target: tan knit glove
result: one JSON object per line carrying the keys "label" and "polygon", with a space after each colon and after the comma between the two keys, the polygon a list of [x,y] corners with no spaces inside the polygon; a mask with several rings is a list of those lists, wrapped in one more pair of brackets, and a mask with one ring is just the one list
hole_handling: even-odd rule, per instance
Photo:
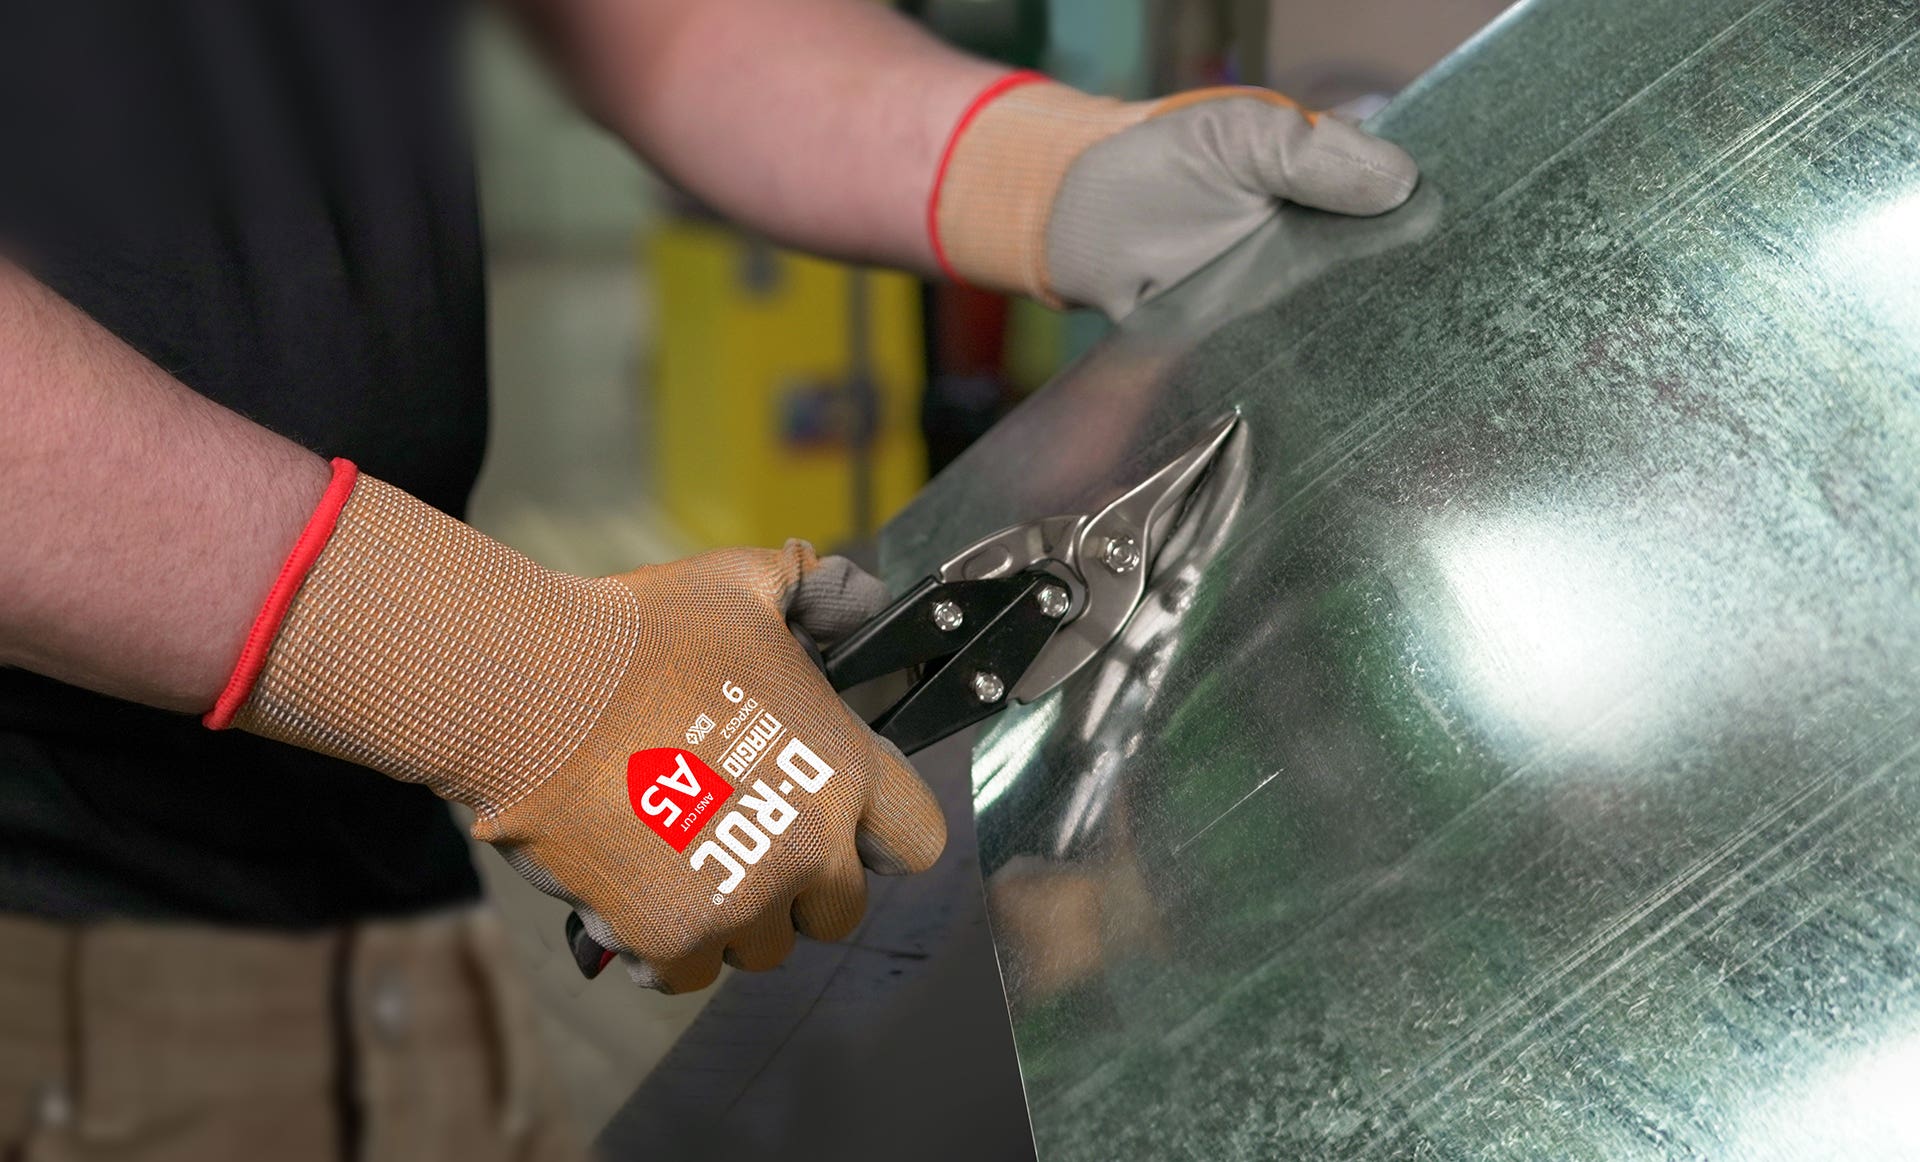
{"label": "tan knit glove", "polygon": [[1403,149],[1332,117],[1305,112],[1277,92],[1245,87],[1203,89],[1156,101],[1128,103],[1093,97],[1030,72],[1008,75],[977,98],[952,135],[929,201],[929,227],[936,256],[951,277],[974,285],[1032,297],[1056,306],[1093,306],[1116,319],[1199,269],[1274,215],[1280,199],[1350,215],[1377,215],[1404,203],[1417,182],[1417,167]]}
{"label": "tan knit glove", "polygon": [[754,971],[780,964],[800,931],[823,941],[848,936],[864,911],[864,865],[885,874],[925,870],[942,852],[946,828],[936,802],[902,757],[848,710],[789,630],[789,619],[828,643],[886,603],[881,585],[840,558],[820,562],[802,541],[778,551],[727,550],[600,580],[558,574],[345,463],[269,603],[227,692],[208,719],[361,763],[472,807],[475,837],[493,844],[538,887],[575,904],[594,939],[624,956],[637,981],[672,993],[705,987],[725,962]]}

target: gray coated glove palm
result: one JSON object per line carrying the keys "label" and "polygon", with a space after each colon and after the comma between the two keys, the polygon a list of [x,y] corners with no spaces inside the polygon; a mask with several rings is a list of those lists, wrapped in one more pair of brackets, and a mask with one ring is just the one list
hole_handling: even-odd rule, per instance
{"label": "gray coated glove palm", "polygon": [[1129,103],[1089,96],[1058,84],[1037,83],[1008,86],[972,111],[957,134],[935,193],[932,217],[936,249],[951,274],[972,284],[1028,295],[1057,306],[1085,304],[1120,319],[1147,299],[1186,278],[1272,217],[1282,200],[1352,215],[1377,215],[1403,204],[1417,183],[1417,166],[1401,148],[1334,118],[1302,111],[1278,93],[1241,87],[1200,90],[1157,101]]}

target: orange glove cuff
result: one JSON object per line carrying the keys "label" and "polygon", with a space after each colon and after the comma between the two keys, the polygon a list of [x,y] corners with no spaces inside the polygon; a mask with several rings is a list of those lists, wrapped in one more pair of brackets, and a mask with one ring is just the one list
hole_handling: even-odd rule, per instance
{"label": "orange glove cuff", "polygon": [[984,109],[1003,94],[1022,85],[1046,82],[1049,78],[1035,70],[1021,70],[1004,75],[981,91],[964,110],[947,139],[937,166],[928,199],[926,217],[928,235],[932,251],[941,271],[951,280],[962,286],[970,285],[967,280],[952,264],[942,241],[939,216],[942,195],[958,143]]}
{"label": "orange glove cuff", "polygon": [[344,458],[333,458],[331,481],[289,554],[252,625],[235,668],[212,709],[201,719],[206,727],[217,730],[229,728],[257,682],[294,597],[327,544],[358,477],[358,467]]}

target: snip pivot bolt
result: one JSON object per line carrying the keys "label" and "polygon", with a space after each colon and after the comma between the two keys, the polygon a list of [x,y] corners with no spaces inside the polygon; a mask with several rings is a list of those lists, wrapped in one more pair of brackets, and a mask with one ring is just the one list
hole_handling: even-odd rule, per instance
{"label": "snip pivot bolt", "polygon": [[1055,585],[1048,585],[1041,588],[1037,595],[1039,607],[1047,617],[1057,619],[1063,616],[1069,609],[1071,602],[1070,594],[1063,587]]}
{"label": "snip pivot bolt", "polygon": [[1100,559],[1107,569],[1116,574],[1125,575],[1138,567],[1141,561],[1139,544],[1134,538],[1127,536],[1118,536],[1107,539],[1102,551]]}
{"label": "snip pivot bolt", "polygon": [[964,612],[956,602],[943,600],[933,604],[932,614],[933,621],[940,630],[950,632],[960,628],[964,622]]}
{"label": "snip pivot bolt", "polygon": [[979,671],[973,677],[971,683],[972,692],[981,703],[994,703],[1000,701],[1005,693],[1005,684],[999,676],[989,671]]}

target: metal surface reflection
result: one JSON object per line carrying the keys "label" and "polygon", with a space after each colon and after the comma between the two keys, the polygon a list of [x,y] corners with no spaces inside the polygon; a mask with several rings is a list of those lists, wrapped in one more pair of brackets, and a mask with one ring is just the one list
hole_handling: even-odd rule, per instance
{"label": "metal surface reflection", "polygon": [[1908,0],[1539,0],[1523,6],[1388,109],[1379,126],[1421,158],[1426,182],[1409,209],[1369,223],[1293,211],[1126,328],[973,451],[885,534],[891,578],[915,577],[953,545],[1040,511],[1069,511],[1163,459],[1226,407],[1245,415],[1240,511],[1221,538],[1166,575],[1114,654],[995,727],[975,756],[983,867],[1042,1157],[1920,1157],[1920,759],[1920,39],[1920,14]]}

